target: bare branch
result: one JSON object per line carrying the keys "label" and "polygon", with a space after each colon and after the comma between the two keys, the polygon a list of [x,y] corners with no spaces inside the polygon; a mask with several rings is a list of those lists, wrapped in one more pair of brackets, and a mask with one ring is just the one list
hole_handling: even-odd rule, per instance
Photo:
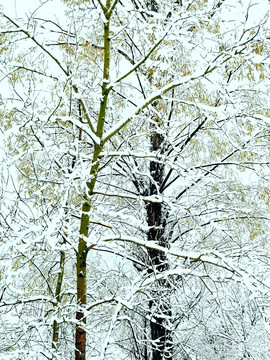
{"label": "bare branch", "polygon": [[46,51],[45,47],[36,40],[35,37],[31,36],[31,34],[26,30],[22,29],[20,25],[18,24],[13,20],[9,17],[3,13],[1,14],[10,22],[30,39],[47,54],[50,58],[54,60],[54,61],[60,68],[64,73],[67,76],[69,76],[69,72],[61,65],[60,61],[47,50]]}

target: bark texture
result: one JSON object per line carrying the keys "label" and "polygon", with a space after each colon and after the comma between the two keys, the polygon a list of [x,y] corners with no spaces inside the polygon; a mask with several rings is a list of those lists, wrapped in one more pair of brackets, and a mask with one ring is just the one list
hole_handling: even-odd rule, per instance
{"label": "bark texture", "polygon": [[106,7],[102,6],[102,10],[107,21],[103,25],[104,31],[103,38],[104,42],[103,71],[102,96],[101,98],[97,125],[95,135],[100,139],[100,145],[95,141],[91,168],[90,171],[90,179],[87,185],[88,193],[84,195],[84,202],[82,207],[82,211],[80,229],[80,235],[78,243],[77,256],[77,309],[76,316],[77,324],[75,332],[75,360],[86,360],[86,348],[87,344],[85,327],[86,323],[86,317],[85,313],[87,302],[87,256],[90,249],[87,245],[86,241],[89,235],[90,215],[92,197],[99,173],[100,165],[99,156],[103,149],[103,145],[101,143],[106,115],[107,103],[109,92],[107,86],[109,78],[110,62],[110,19],[113,10],[117,3],[116,0],[111,7],[111,0],[106,0]]}
{"label": "bark texture", "polygon": [[[151,314],[150,326],[151,346],[151,351],[150,360],[172,360],[172,332],[168,327],[167,319],[171,318],[171,314],[169,294],[169,283],[165,280],[159,280],[155,282],[155,289],[152,293],[152,299],[149,303],[149,307]],[[149,203],[146,208],[147,212],[147,222],[149,229],[147,235],[148,241],[155,241],[159,246],[168,247],[168,239],[165,232],[168,216],[168,212],[165,204],[159,203]],[[149,195],[154,195],[158,194],[164,179],[164,165],[157,157],[156,161],[150,161],[150,175],[151,177],[149,189]],[[150,143],[151,151],[157,153],[161,154],[164,148],[164,137],[159,129],[160,118],[153,118],[150,127]],[[150,265],[149,271],[156,274],[161,273],[168,269],[168,262],[165,254],[154,250],[148,250]],[[156,0],[149,0],[147,4],[150,10],[154,12],[158,12],[159,6]],[[155,102],[153,106],[157,105]]]}
{"label": "bark texture", "polygon": [[[155,290],[152,291],[152,299],[149,304],[151,315],[150,327],[151,343],[151,352],[150,359],[155,360],[172,360],[172,333],[167,324],[167,319],[171,318],[171,312],[169,296],[170,291],[170,287],[167,280],[159,280],[155,282]],[[149,228],[147,235],[148,240],[157,242],[161,246],[168,247],[168,239],[165,231],[168,217],[168,212],[165,204],[159,203],[149,203],[146,208],[147,212],[147,221]],[[161,185],[164,179],[164,165],[158,161],[150,161],[150,168],[151,182],[149,188],[149,195],[154,195],[158,194]],[[148,251],[150,265],[149,272],[157,274],[166,271],[168,267],[166,254],[153,250]],[[161,152],[164,144],[164,138],[154,127],[151,132],[151,150],[155,152]],[[155,126],[158,128],[158,121]]]}
{"label": "bark texture", "polygon": [[78,308],[76,314],[76,320],[77,322],[75,336],[75,360],[85,360],[86,356],[86,332],[84,328],[86,324],[86,318],[84,312],[86,305],[87,301],[86,297],[87,285],[87,269],[86,264],[88,251],[87,246],[85,239],[88,235],[89,217],[90,206],[87,202],[83,204],[81,222],[80,232],[81,236],[79,239],[77,254],[77,300]]}

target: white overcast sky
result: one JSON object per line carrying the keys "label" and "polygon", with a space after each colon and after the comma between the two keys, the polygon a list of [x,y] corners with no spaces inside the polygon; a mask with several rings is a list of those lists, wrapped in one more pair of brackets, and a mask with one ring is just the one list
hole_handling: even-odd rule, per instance
{"label": "white overcast sky", "polygon": [[[31,15],[36,9],[37,13],[34,16],[41,15],[44,17],[54,17],[58,18],[61,14],[63,8],[63,4],[61,0],[0,0],[0,4],[3,6],[4,12],[16,17],[23,17],[26,15]],[[231,3],[232,6],[236,5],[239,2],[245,5],[253,4],[250,11],[249,16],[249,20],[252,21],[252,19],[256,21],[264,15],[270,8],[270,0],[230,0],[225,3]],[[105,0],[102,1],[105,2]]]}
{"label": "white overcast sky", "polygon": [[61,0],[19,0],[0,0],[0,3],[2,7],[4,12],[10,16],[18,18],[22,18],[29,17],[35,12],[34,16],[39,17],[37,16],[41,16],[44,18],[59,18],[63,12],[64,5]]}

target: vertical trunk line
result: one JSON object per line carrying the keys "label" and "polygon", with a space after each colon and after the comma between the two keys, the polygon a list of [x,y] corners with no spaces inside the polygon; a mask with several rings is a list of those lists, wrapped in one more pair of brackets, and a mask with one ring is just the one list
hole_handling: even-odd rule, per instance
{"label": "vertical trunk line", "polygon": [[77,322],[75,332],[75,360],[86,360],[86,332],[85,328],[86,324],[86,318],[85,311],[87,304],[87,257],[89,250],[87,246],[87,240],[89,233],[89,216],[92,205],[91,203],[91,199],[98,176],[100,164],[99,159],[99,155],[103,149],[103,145],[101,140],[103,135],[107,106],[107,102],[109,93],[108,86],[110,66],[110,22],[111,12],[109,13],[111,2],[111,0],[107,0],[104,14],[107,20],[104,24],[104,52],[103,61],[104,65],[103,70],[102,97],[100,104],[96,134],[100,140],[100,145],[96,143],[94,145],[94,150],[90,172],[90,179],[87,183],[87,192],[84,196],[84,201],[82,207],[82,211],[80,227],[80,235],[79,239],[76,259],[77,263],[76,267],[77,277],[77,305],[76,320]]}
{"label": "vertical trunk line", "polygon": [[[157,289],[152,291],[152,301],[149,302],[149,309],[156,307],[152,314],[152,321],[150,320],[151,352],[151,360],[172,360],[172,332],[166,326],[166,318],[171,317],[171,311],[169,299],[166,295],[169,288],[167,280],[160,280],[156,282]],[[147,236],[149,241],[156,241],[159,245],[164,247],[168,246],[168,240],[165,231],[167,223],[167,210],[163,203],[149,203],[147,206],[147,221],[149,228]],[[154,195],[158,193],[164,180],[164,164],[157,161],[150,161],[150,174],[153,180],[150,184],[149,189],[150,195]],[[150,141],[151,151],[156,152],[162,152],[164,144],[164,137],[159,130],[160,118],[153,118],[154,122],[150,126]],[[163,272],[168,269],[167,257],[164,253],[160,253],[154,250],[149,250],[148,253],[150,260],[151,272]],[[149,0],[147,4],[152,12],[158,12],[159,8],[156,0]],[[152,105],[157,107],[157,102]]]}
{"label": "vertical trunk line", "polygon": [[90,202],[84,202],[82,209],[81,221],[80,232],[80,236],[78,245],[77,258],[77,304],[78,308],[76,313],[76,317],[77,325],[76,323],[75,342],[76,347],[75,354],[75,360],[85,360],[86,352],[86,330],[85,332],[86,318],[84,313],[87,302],[86,296],[87,286],[87,282],[86,278],[87,274],[87,270],[86,263],[88,251],[87,246],[86,239],[88,236],[89,216],[90,208]]}
{"label": "vertical trunk line", "polygon": [[[156,290],[152,290],[152,297],[154,300],[149,301],[149,309],[155,307],[150,323],[151,349],[151,360],[172,360],[172,332],[166,328],[166,318],[171,317],[171,310],[169,301],[166,297],[166,293],[169,288],[169,286],[166,280],[160,280],[156,282],[158,288]],[[148,241],[155,241],[161,246],[166,247],[168,241],[166,237],[165,230],[167,222],[167,210],[162,203],[149,203],[147,206],[147,222],[150,229],[147,234]],[[164,165],[156,161],[150,161],[150,174],[153,180],[149,187],[150,196],[158,193],[158,190],[164,180]],[[149,250],[148,252],[151,268],[150,273],[158,273],[166,271],[168,268],[167,259],[166,255],[155,250]],[[164,143],[164,136],[158,131],[159,123],[159,119],[156,119],[155,124],[150,126],[151,136],[150,134],[151,151],[161,151]]]}
{"label": "vertical trunk line", "polygon": [[[61,250],[60,254],[60,271],[58,274],[57,284],[55,293],[55,297],[58,304],[61,300],[61,297],[60,297],[63,280],[64,272],[64,271],[65,252]],[[56,349],[59,339],[59,325],[57,321],[58,320],[54,320],[53,325],[52,345],[52,348]]]}
{"label": "vertical trunk line", "polygon": [[[61,301],[61,294],[64,275],[65,267],[65,253],[62,249],[60,252],[59,271],[57,279],[56,289],[55,292],[55,296],[57,303],[57,307]],[[57,349],[59,341],[59,331],[60,329],[59,324],[57,320],[54,320],[52,328],[53,332],[52,337],[52,347],[53,349]],[[69,170],[70,175],[71,174],[73,169],[74,169],[76,161],[76,156],[73,156],[71,162],[71,170]],[[64,232],[63,239],[63,244],[66,244],[66,240],[67,234],[68,233]],[[80,103],[79,106],[79,115],[81,118],[80,109]],[[81,136],[81,132],[79,132],[79,140]],[[66,223],[70,222],[68,221],[70,220],[66,219]],[[67,201],[65,205],[68,205]]]}
{"label": "vertical trunk line", "polygon": [[[152,290],[152,299],[149,303],[149,311],[155,306],[150,323],[151,351],[151,360],[172,360],[172,332],[166,326],[166,318],[171,317],[171,311],[169,302],[169,298],[166,297],[169,286],[166,280],[160,280],[156,282],[157,290]],[[165,230],[167,223],[167,210],[163,203],[150,203],[146,206],[147,212],[147,221],[149,228],[147,235],[148,240],[152,241],[156,241],[159,245],[164,247],[168,246],[167,236]],[[149,169],[152,180],[149,187],[149,195],[155,195],[159,193],[162,184],[164,180],[164,164],[157,161],[150,161]],[[150,126],[150,146],[152,152],[162,153],[164,142],[164,137],[160,131],[160,118],[154,117]],[[166,255],[155,250],[149,250],[148,253],[150,261],[150,265],[153,269],[148,272],[157,273],[164,272],[168,267]],[[150,0],[149,4],[151,11],[158,12],[158,5],[155,0]],[[157,107],[156,101],[153,106]]]}

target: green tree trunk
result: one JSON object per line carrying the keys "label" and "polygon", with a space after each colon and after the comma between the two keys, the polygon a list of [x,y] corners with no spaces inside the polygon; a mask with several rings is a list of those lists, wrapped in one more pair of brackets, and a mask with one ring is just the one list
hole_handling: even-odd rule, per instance
{"label": "green tree trunk", "polygon": [[101,6],[107,20],[104,24],[104,41],[103,72],[102,95],[99,112],[96,134],[100,141],[100,144],[95,143],[92,161],[92,166],[90,172],[90,180],[87,184],[88,192],[84,197],[84,202],[82,207],[82,211],[80,229],[80,234],[77,252],[77,304],[78,308],[76,314],[77,324],[75,334],[75,360],[86,360],[86,330],[85,332],[86,318],[85,311],[87,303],[87,256],[90,249],[87,245],[87,240],[89,232],[89,225],[90,213],[92,205],[91,201],[98,175],[100,165],[99,156],[103,148],[101,140],[102,138],[106,114],[109,91],[107,87],[109,77],[110,57],[110,19],[114,6],[116,6],[117,1],[115,1],[111,8],[111,0],[106,0],[106,7]]}

